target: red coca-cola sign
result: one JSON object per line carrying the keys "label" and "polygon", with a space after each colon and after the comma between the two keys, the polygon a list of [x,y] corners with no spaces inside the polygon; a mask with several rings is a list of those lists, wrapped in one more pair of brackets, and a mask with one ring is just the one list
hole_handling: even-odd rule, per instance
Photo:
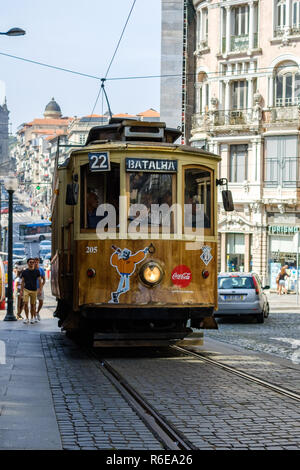
{"label": "red coca-cola sign", "polygon": [[174,268],[172,272],[171,277],[173,284],[182,288],[188,286],[190,283],[192,279],[192,273],[190,269],[185,265],[179,265]]}

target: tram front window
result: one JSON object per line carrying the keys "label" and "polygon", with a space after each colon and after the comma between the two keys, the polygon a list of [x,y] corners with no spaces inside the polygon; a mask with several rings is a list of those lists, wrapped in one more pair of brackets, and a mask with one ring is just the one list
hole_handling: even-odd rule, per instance
{"label": "tram front window", "polygon": [[[176,202],[175,197],[175,176],[170,174],[153,173],[143,172],[132,172],[129,177],[130,201],[130,205],[137,204],[145,206],[148,212],[148,216],[147,216],[149,223],[159,226],[162,226],[162,217],[160,212],[156,212],[159,206],[166,204],[169,209]],[[172,227],[172,219],[169,218],[170,223]],[[174,216],[170,215],[171,218]]]}
{"label": "tram front window", "polygon": [[114,206],[116,211],[116,215],[118,215],[119,207],[120,177],[120,165],[115,163],[111,163],[111,170],[108,172],[90,172],[87,164],[81,170],[81,198],[82,202],[81,207],[81,228],[95,229],[99,221],[100,221],[106,216],[99,216],[96,214],[98,206],[102,204],[110,204]]}
{"label": "tram front window", "polygon": [[185,199],[184,201],[185,205],[184,226],[190,228],[211,228],[211,172],[200,168],[190,168],[185,170],[184,176],[185,178]]}

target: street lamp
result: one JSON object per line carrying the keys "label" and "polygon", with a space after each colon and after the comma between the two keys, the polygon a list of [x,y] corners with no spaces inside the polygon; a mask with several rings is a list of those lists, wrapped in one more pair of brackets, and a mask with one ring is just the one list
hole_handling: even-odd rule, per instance
{"label": "street lamp", "polygon": [[9,197],[8,227],[8,278],[7,301],[7,312],[4,321],[16,321],[17,319],[13,312],[13,252],[12,254],[13,248],[13,193],[17,190],[18,184],[17,179],[13,176],[8,176],[4,182],[4,186],[8,193]]}
{"label": "street lamp", "polygon": [[12,28],[6,32],[0,32],[0,35],[15,36],[19,36],[27,34],[25,33],[27,32],[20,28]]}

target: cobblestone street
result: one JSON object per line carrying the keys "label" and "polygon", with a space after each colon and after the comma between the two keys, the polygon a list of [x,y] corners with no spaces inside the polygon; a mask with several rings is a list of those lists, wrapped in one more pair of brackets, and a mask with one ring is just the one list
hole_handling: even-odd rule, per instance
{"label": "cobblestone street", "polygon": [[[20,322],[0,322],[0,339],[5,346],[6,356],[5,364],[0,364],[0,449],[48,449],[163,450],[162,445],[103,373],[98,362],[65,336],[57,327],[57,321],[52,317],[55,303],[49,292],[49,283],[40,325],[27,326]],[[168,349],[151,351],[98,351],[99,358],[103,356],[153,408],[200,450],[226,449],[300,449],[300,415],[298,403],[275,392],[230,374],[199,359]],[[262,326],[247,320],[219,321],[219,331],[205,330],[203,347],[197,348],[204,355],[300,393],[300,367],[294,357],[294,361],[289,360],[297,351],[287,339],[296,341],[299,337],[299,313],[272,313]],[[32,383],[37,394],[32,395]],[[280,343],[279,337],[286,339]]]}
{"label": "cobblestone street", "polygon": [[290,359],[293,363],[300,364],[300,313],[271,313],[264,324],[257,324],[255,320],[250,319],[238,318],[230,320],[228,319],[218,319],[218,330],[204,330],[204,338],[209,338],[224,342],[232,345],[236,345],[251,350],[274,354],[280,357]]}

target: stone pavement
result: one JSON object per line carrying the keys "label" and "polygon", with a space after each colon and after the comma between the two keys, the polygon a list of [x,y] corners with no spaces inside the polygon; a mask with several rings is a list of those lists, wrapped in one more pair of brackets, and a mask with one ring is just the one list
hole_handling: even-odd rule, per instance
{"label": "stone pavement", "polygon": [[46,365],[42,348],[40,336],[42,332],[58,332],[57,322],[52,317],[53,308],[50,307],[55,303],[50,299],[48,307],[44,308],[41,315],[43,321],[39,324],[25,325],[22,321],[4,322],[5,311],[0,311],[0,450],[14,449],[25,450],[31,449],[42,450],[54,450],[62,449],[62,445],[53,404]]}
{"label": "stone pavement", "polygon": [[162,450],[162,446],[97,366],[97,362],[89,357],[77,346],[67,339],[57,326],[57,319],[53,318],[55,302],[46,286],[45,306],[41,311],[41,323],[25,325],[22,321],[3,321],[6,311],[0,311],[0,450],[70,450],[107,449]]}
{"label": "stone pavement", "polygon": [[270,312],[274,313],[275,312],[289,312],[300,313],[300,294],[298,297],[298,304],[297,301],[297,297],[295,294],[291,294],[277,295],[277,293],[272,293],[268,292],[267,294],[269,302],[270,308]]}

